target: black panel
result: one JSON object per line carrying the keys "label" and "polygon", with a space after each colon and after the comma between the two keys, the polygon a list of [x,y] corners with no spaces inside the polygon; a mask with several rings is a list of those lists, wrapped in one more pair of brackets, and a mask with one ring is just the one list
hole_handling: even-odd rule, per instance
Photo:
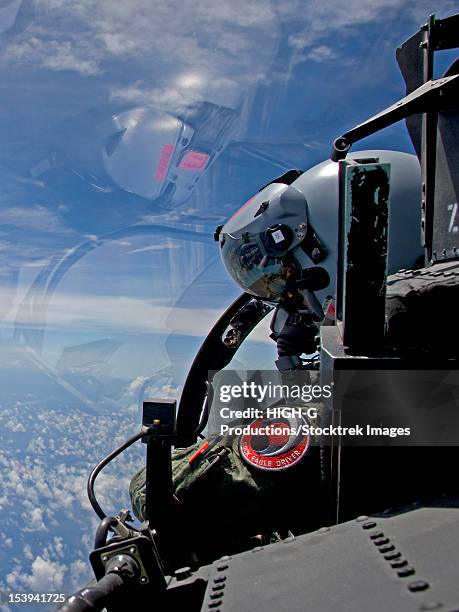
{"label": "black panel", "polygon": [[[425,37],[424,32],[419,31],[399,47],[396,52],[396,58],[406,84],[406,93],[407,95],[419,87],[424,83],[424,56],[421,45]],[[422,115],[413,115],[406,120],[407,128],[419,159],[421,152]]]}
{"label": "black panel", "polygon": [[454,48],[459,46],[459,13],[450,17],[436,21],[433,28],[432,35],[435,50],[441,50]]}

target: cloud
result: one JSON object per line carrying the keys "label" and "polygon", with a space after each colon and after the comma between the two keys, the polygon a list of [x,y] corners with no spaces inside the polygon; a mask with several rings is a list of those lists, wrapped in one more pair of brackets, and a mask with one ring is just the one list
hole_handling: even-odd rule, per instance
{"label": "cloud", "polygon": [[132,0],[128,2],[81,0],[74,2],[63,0],[37,0],[37,18],[27,31],[8,44],[4,52],[10,62],[33,65],[54,71],[71,70],[85,76],[93,76],[109,71],[111,63],[116,62],[120,65],[126,61],[141,68],[136,75],[154,74],[155,88],[150,85],[114,87],[113,96],[129,99],[148,96],[151,102],[178,101],[177,96],[185,92],[194,99],[219,96],[221,90],[235,99],[246,86],[263,77],[277,48],[279,34],[272,2],[257,0],[248,3],[243,0],[209,0],[193,1],[165,0],[153,3],[149,0]]}
{"label": "cloud", "polygon": [[336,53],[331,48],[324,45],[319,45],[311,50],[307,55],[307,58],[313,61],[319,62],[326,61],[330,61],[336,59]]}
{"label": "cloud", "polygon": [[[222,311],[217,308],[168,306],[141,299],[126,296],[69,294],[58,292],[51,297],[49,304],[38,303],[33,311],[21,310],[16,314],[12,310],[4,319],[4,326],[15,325],[26,327],[45,326],[48,330],[57,329],[76,330],[80,332],[89,331],[117,330],[122,329],[128,332],[142,332],[167,334],[169,332],[179,335],[198,337],[206,336],[214,322],[220,317]],[[13,300],[10,289],[0,287],[0,299]],[[13,430],[18,430],[16,423],[12,422],[7,426]],[[256,332],[256,340],[260,342],[260,332]],[[39,444],[36,439],[34,444]]]}
{"label": "cloud", "polygon": [[[212,309],[174,308],[160,305],[141,299],[132,298],[127,296],[91,295],[55,293],[46,309],[44,304],[39,305],[32,313],[21,311],[15,321],[11,312],[4,320],[4,324],[15,324],[27,326],[42,325],[47,321],[47,329],[58,328],[75,329],[79,331],[114,328],[135,331],[166,333],[169,329],[175,333],[190,336],[202,336],[207,334],[210,326],[220,315],[220,311]],[[0,297],[9,298],[10,290],[0,288]],[[174,315],[173,329],[167,322],[172,311]]]}
{"label": "cloud", "polygon": [[[20,228],[23,231],[30,230],[44,232],[63,232],[66,228],[60,219],[51,211],[43,206],[37,205],[36,206],[24,207],[13,206],[0,209],[0,225],[8,225]],[[0,248],[7,248],[8,243],[3,242]]]}
{"label": "cloud", "polygon": [[84,75],[96,75],[100,70],[97,61],[90,59],[85,59],[79,51],[78,46],[74,48],[70,41],[47,40],[38,36],[34,36],[20,42],[11,44],[8,48],[8,55],[11,60],[22,62],[33,56],[40,59],[42,67],[55,71],[70,70],[78,72]]}
{"label": "cloud", "polygon": [[5,428],[9,430],[14,433],[19,432],[25,432],[26,430],[23,423],[20,422],[16,419],[13,418],[4,424]]}
{"label": "cloud", "polygon": [[24,549],[23,554],[25,559],[32,561],[34,558],[34,557],[32,553],[31,546],[28,544],[27,543],[24,547]]}
{"label": "cloud", "polygon": [[92,576],[93,575],[88,563],[81,559],[77,559],[77,560],[70,564],[70,577],[72,588],[72,592],[81,589],[83,585],[87,583]]}
{"label": "cloud", "polygon": [[[395,15],[400,19],[402,11],[404,20],[413,22],[414,26],[418,27],[430,12],[434,9],[443,16],[455,10],[454,2],[450,0],[441,0],[434,3],[430,0],[419,0],[415,2],[407,2],[403,0],[349,0],[345,2],[338,0],[328,0],[322,3],[314,2],[304,2],[300,0],[292,0],[285,2],[279,3],[279,11],[282,18],[288,20],[293,20],[297,16],[298,31],[302,33],[300,38],[293,36],[289,36],[289,44],[297,48],[310,46],[317,43],[323,37],[331,37],[338,31],[341,37],[345,36],[358,27],[382,19],[381,24],[382,29],[386,24],[388,16]],[[303,45],[298,45],[301,40]]]}
{"label": "cloud", "polygon": [[[46,437],[47,447],[46,456],[39,455],[33,450],[26,452],[18,448],[12,436],[3,437],[0,453],[0,478],[5,498],[2,510],[4,534],[12,537],[1,539],[9,549],[10,562],[0,578],[0,590],[6,581],[10,590],[20,591],[51,592],[80,588],[86,582],[90,572],[87,556],[98,520],[90,507],[86,494],[86,482],[90,467],[108,451],[137,430],[139,421],[127,419],[123,409],[113,408],[109,416],[92,417],[68,410],[63,406],[61,410],[52,410],[30,398],[19,404],[3,404],[0,413],[0,431],[4,422],[16,417],[26,424],[27,435],[30,439]],[[96,487],[105,508],[118,510],[127,504],[129,477],[142,465],[144,448],[140,444],[125,453],[122,462],[106,469]],[[46,531],[42,529],[43,522],[48,527]]]}
{"label": "cloud", "polygon": [[149,376],[137,376],[129,385],[127,391],[130,394],[136,394],[145,383],[149,380]]}
{"label": "cloud", "polygon": [[30,575],[21,576],[20,582],[25,586],[36,592],[42,591],[57,592],[62,589],[66,566],[42,557],[39,554],[32,563],[31,569],[32,571]]}
{"label": "cloud", "polygon": [[319,45],[309,49],[308,51],[301,54],[297,59],[297,61],[310,61],[319,62],[330,61],[335,60],[338,56],[335,50],[329,46],[323,45]]}
{"label": "cloud", "polygon": [[432,10],[444,15],[455,11],[455,1],[440,0],[434,4],[429,0],[408,3],[404,0],[329,0],[323,3],[300,0],[269,1],[263,0],[200,0],[159,0],[153,3],[149,0],[105,0],[101,3],[90,0],[36,0],[36,19],[27,30],[10,41],[2,52],[9,63],[32,66],[54,71],[70,70],[85,76],[109,75],[112,99],[162,106],[174,111],[197,99],[206,99],[218,104],[235,107],[257,84],[288,71],[288,66],[273,68],[278,51],[285,43],[292,49],[291,65],[306,60],[317,62],[345,59],[339,43],[361,27],[380,20],[383,28],[388,18],[396,18],[402,11],[404,21],[411,21],[416,28]]}
{"label": "cloud", "polygon": [[300,0],[252,0],[248,3],[244,0],[157,0],[102,1],[36,0],[36,19],[26,30],[7,42],[0,51],[4,62],[14,68],[36,68],[54,72],[69,71],[91,79],[97,78],[97,87],[103,87],[112,101],[161,108],[177,114],[194,101],[203,100],[241,110],[240,131],[244,132],[244,117],[252,112],[259,84],[272,85],[278,97],[282,95],[281,84],[289,80],[295,66],[300,63],[332,63],[343,68],[351,61],[350,44],[365,35],[364,27],[380,21],[382,30],[396,19],[415,28],[434,10],[443,16],[456,9],[452,0],[438,0],[434,7],[431,0],[407,2],[403,0],[329,0],[324,3]]}
{"label": "cloud", "polygon": [[407,32],[416,30],[430,13],[434,12],[443,17],[456,11],[455,3],[451,0],[440,0],[434,3],[430,0],[419,0],[415,2],[407,2],[403,0],[349,0],[345,2],[338,0],[328,0],[322,3],[316,2],[304,2],[300,0],[292,0],[279,3],[280,20],[292,23],[293,27],[287,37],[287,42],[292,51],[289,68],[303,62],[323,63],[332,61],[339,66],[347,65],[352,58],[347,46],[342,44],[349,38],[366,41],[365,27],[378,22],[382,33],[394,20],[405,25]]}

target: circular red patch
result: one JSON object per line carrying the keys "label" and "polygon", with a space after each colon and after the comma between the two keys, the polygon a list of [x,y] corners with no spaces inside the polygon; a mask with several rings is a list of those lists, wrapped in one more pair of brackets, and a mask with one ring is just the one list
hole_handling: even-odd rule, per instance
{"label": "circular red patch", "polygon": [[250,433],[241,435],[239,447],[242,458],[248,463],[262,470],[271,471],[278,471],[288,469],[298,463],[304,456],[309,446],[309,436],[303,433],[304,419],[299,419],[295,424],[283,422],[270,422],[265,419],[257,419],[250,424]]}
{"label": "circular red patch", "polygon": [[269,427],[272,433],[268,433],[267,437],[269,442],[269,444],[281,446],[285,445],[288,441],[290,436],[290,428],[287,424],[283,423],[274,423]]}

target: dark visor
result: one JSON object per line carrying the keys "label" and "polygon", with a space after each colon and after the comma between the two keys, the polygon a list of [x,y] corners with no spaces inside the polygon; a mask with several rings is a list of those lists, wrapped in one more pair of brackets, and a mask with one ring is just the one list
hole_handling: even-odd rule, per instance
{"label": "dark visor", "polygon": [[287,279],[292,275],[293,268],[291,263],[286,263],[284,258],[277,258],[266,256],[260,234],[245,234],[243,238],[236,238],[224,233],[220,238],[221,253],[224,264],[228,272],[237,284],[245,291],[253,295],[271,302],[278,302],[285,290]]}

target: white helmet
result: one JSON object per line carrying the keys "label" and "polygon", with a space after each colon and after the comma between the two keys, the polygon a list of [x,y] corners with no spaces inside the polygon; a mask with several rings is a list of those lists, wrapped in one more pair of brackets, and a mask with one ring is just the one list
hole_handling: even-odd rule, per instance
{"label": "white helmet", "polygon": [[[322,273],[325,279],[316,295],[321,298],[334,293],[335,288],[338,230],[338,164],[329,160],[315,166],[302,174],[294,170],[266,186],[240,209],[221,229],[218,234],[223,262],[231,277],[244,291],[270,302],[279,302],[287,290],[297,282],[308,268],[318,265],[329,274]],[[391,163],[390,217],[388,265],[388,272],[392,273],[402,268],[412,267],[423,252],[419,239],[421,184],[419,161],[415,155],[395,151],[369,150],[350,153],[348,159],[362,159],[377,158],[379,163]]]}

